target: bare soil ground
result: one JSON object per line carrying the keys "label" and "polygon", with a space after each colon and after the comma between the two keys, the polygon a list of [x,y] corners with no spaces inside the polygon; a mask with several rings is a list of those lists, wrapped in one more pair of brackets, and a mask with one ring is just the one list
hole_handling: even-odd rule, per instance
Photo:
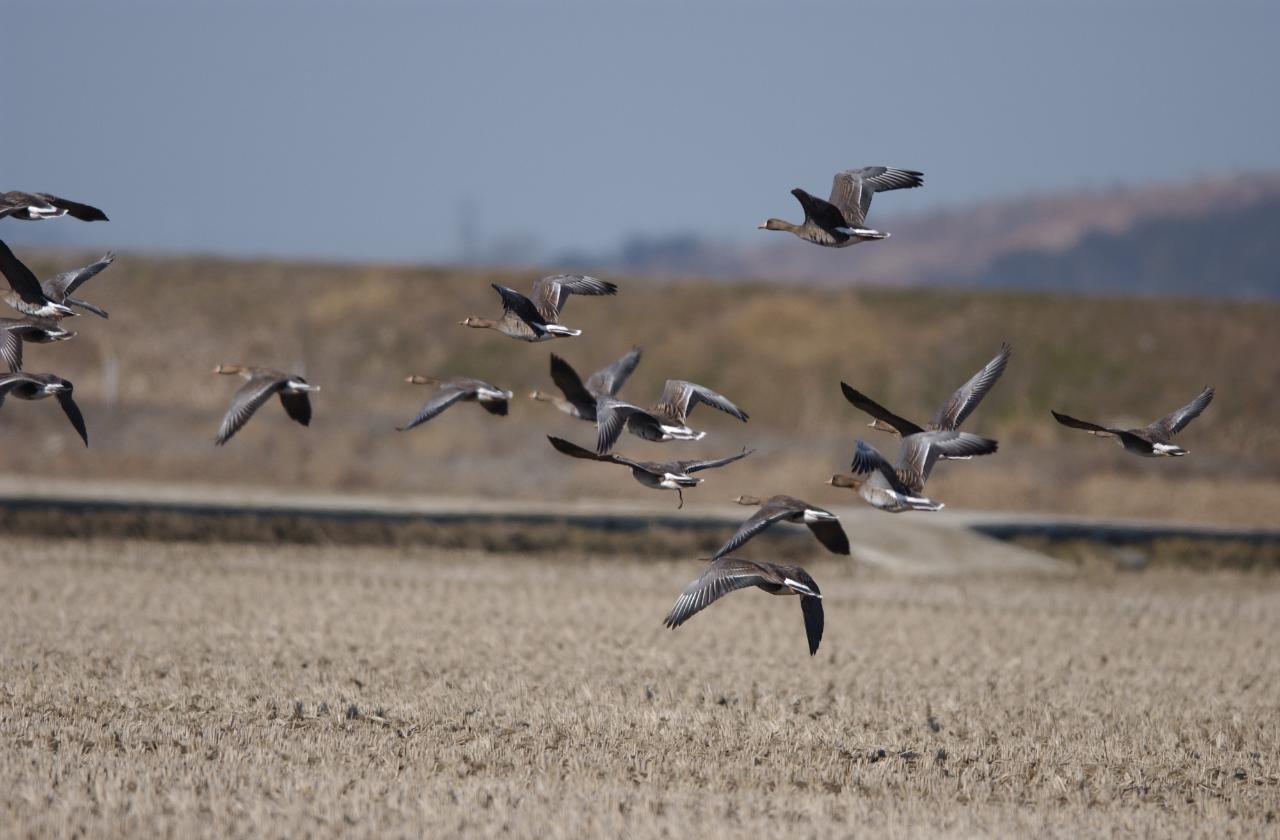
{"label": "bare soil ground", "polygon": [[1131,575],[1090,566],[1073,575],[901,579],[826,558],[807,564],[826,594],[827,632],[817,657],[807,657],[798,603],[752,590],[733,594],[673,633],[660,620],[699,564],[623,555],[502,556],[431,549],[38,540],[12,537],[0,544],[0,743],[0,820],[4,835],[254,836],[779,837],[882,836],[1258,836],[1275,832],[1280,806],[1280,578],[1270,574],[1153,568]]}

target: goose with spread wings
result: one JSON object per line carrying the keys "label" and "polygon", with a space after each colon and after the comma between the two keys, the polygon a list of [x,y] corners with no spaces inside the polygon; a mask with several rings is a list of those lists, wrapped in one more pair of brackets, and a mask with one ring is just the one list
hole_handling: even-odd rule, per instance
{"label": "goose with spread wings", "polygon": [[679,597],[664,621],[665,626],[674,629],[722,597],[736,590],[754,586],[774,595],[799,595],[810,655],[816,654],[822,638],[824,627],[823,597],[815,580],[800,566],[751,561],[730,557],[721,557],[711,561],[699,577],[688,585]]}
{"label": "goose with spread wings", "polygon": [[884,511],[896,513],[912,510],[939,511],[944,505],[924,496],[924,487],[937,460],[944,455],[958,457],[993,454],[999,446],[996,441],[969,433],[956,431],[923,431],[903,437],[896,465],[892,464],[873,446],[860,439],[856,441],[855,453],[851,466],[852,474],[836,474],[827,484],[852,489],[870,505]]}
{"label": "goose with spread wings", "polygon": [[1172,443],[1172,438],[1203,412],[1213,399],[1215,392],[1212,387],[1205,387],[1193,401],[1144,427],[1131,429],[1123,429],[1102,426],[1051,411],[1057,421],[1064,426],[1083,430],[1098,437],[1115,437],[1126,451],[1145,457],[1177,457],[1189,454],[1189,450]]}
{"label": "goose with spread wings", "polygon": [[38,400],[52,396],[56,398],[64,413],[87,447],[88,443],[86,425],[81,412],[73,397],[73,383],[53,374],[16,372],[0,375],[0,407],[8,396],[26,400]]}
{"label": "goose with spread wings", "polygon": [[633,347],[630,351],[607,366],[593,373],[584,383],[570,364],[558,355],[551,354],[550,370],[552,379],[562,393],[562,397],[535,390],[529,395],[532,399],[551,403],[562,412],[583,420],[595,422],[597,418],[597,402],[601,397],[614,397],[636,368],[641,358],[641,348]]}
{"label": "goose with spread wings", "polygon": [[50,297],[34,273],[18,259],[6,243],[0,240],[0,272],[8,282],[12,291],[5,298],[6,302],[25,315],[38,317],[59,319],[77,314],[69,306]]}
{"label": "goose with spread wings", "polygon": [[760,225],[759,229],[786,231],[815,244],[827,247],[842,248],[865,241],[889,238],[890,234],[866,227],[866,218],[874,193],[916,187],[923,185],[923,172],[880,166],[873,166],[843,171],[835,175],[829,199],[825,201],[799,188],[791,191],[804,210],[805,220],[798,225],[773,217]]}
{"label": "goose with spread wings", "polygon": [[0,218],[9,217],[20,220],[30,221],[54,218],[66,215],[84,221],[108,221],[104,212],[95,207],[61,198],[47,193],[31,193],[18,191],[0,192]]}
{"label": "goose with spread wings", "polygon": [[[87,281],[111,265],[115,259],[115,255],[109,252],[96,261],[88,265],[60,273],[38,283],[46,299],[56,304],[69,307],[78,307],[105,319],[110,316],[103,309],[71,295]],[[5,302],[15,309],[30,314],[31,304],[15,290],[9,293],[5,298]],[[0,255],[1,259],[9,259]]]}
{"label": "goose with spread wings", "polygon": [[0,357],[12,373],[21,370],[23,365],[23,343],[44,344],[73,338],[77,333],[62,328],[56,320],[28,316],[22,319],[0,318]]}
{"label": "goose with spread wings", "polygon": [[868,425],[872,428],[904,436],[925,431],[956,431],[974,410],[1003,374],[1012,352],[1012,346],[1005,342],[998,354],[951,395],[931,421],[922,427],[889,411],[845,383],[841,382],[842,393],[850,403],[875,418]]}
{"label": "goose with spread wings", "polygon": [[309,426],[312,414],[309,392],[320,390],[320,386],[309,384],[303,377],[268,368],[237,365],[218,365],[212,372],[224,375],[239,375],[248,381],[236,392],[215,438],[216,445],[224,445],[245,425],[258,409],[274,395],[278,394],[285,411],[290,418],[304,426]]}
{"label": "goose with spread wings", "polygon": [[581,331],[560,325],[559,319],[570,294],[596,296],[617,294],[616,284],[588,276],[563,274],[540,278],[534,282],[531,297],[497,284],[491,284],[502,300],[503,316],[496,320],[474,317],[468,317],[458,323],[464,326],[495,330],[512,338],[532,342],[582,335]]}
{"label": "goose with spread wings", "polygon": [[836,515],[820,507],[787,495],[776,495],[764,501],[757,497],[743,495],[736,498],[735,503],[746,506],[758,506],[759,510],[746,520],[737,531],[715,554],[712,558],[720,558],[735,551],[754,537],[778,522],[787,522],[807,525],[815,537],[832,553],[847,555],[851,553],[849,541]]}
{"label": "goose with spread wings", "polygon": [[681,380],[667,380],[659,402],[648,409],[610,397],[603,397],[597,401],[597,453],[604,454],[610,450],[624,429],[646,440],[658,442],[674,440],[701,440],[707,432],[691,429],[687,423],[687,417],[698,403],[703,403],[726,413],[744,422],[748,422],[748,415],[727,398],[705,386]]}
{"label": "goose with spread wings", "polygon": [[490,414],[506,416],[508,412],[508,402],[513,396],[513,392],[504,390],[478,379],[467,377],[454,377],[445,379],[416,375],[405,378],[408,383],[437,385],[438,389],[409,423],[402,427],[397,427],[397,431],[404,431],[417,427],[438,415],[456,403],[465,401],[476,402]]}
{"label": "goose with spread wings", "polygon": [[689,460],[666,462],[641,462],[613,454],[601,455],[558,437],[548,436],[549,441],[555,449],[563,454],[576,458],[614,464],[630,468],[635,481],[653,489],[676,490],[679,499],[678,510],[683,508],[683,489],[698,486],[704,479],[696,478],[691,474],[704,470],[721,467],[750,455],[755,450],[745,449],[741,453],[723,458],[706,460]]}

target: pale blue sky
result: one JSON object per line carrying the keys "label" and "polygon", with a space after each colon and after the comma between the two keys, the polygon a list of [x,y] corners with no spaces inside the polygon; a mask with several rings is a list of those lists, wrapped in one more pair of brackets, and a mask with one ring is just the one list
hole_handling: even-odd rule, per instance
{"label": "pale blue sky", "polygon": [[460,207],[470,201],[479,239],[536,240],[544,253],[610,249],[627,236],[686,230],[714,237],[751,237],[765,216],[798,214],[788,190],[799,185],[823,194],[838,168],[883,162],[927,171],[926,188],[880,199],[880,212],[903,213],[1028,191],[1177,179],[1248,169],[1280,168],[1280,109],[1275,107],[1280,2],[986,0],[982,2],[569,2],[155,2],[72,0],[2,5],[5,61],[0,189],[48,190],[103,207],[112,223],[4,224],[3,236],[20,242],[49,237],[75,245],[359,259],[450,260],[458,255]]}

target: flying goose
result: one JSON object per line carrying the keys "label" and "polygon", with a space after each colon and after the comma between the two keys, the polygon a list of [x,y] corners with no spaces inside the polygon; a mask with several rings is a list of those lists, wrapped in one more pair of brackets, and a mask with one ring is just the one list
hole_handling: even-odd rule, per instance
{"label": "flying goose", "polygon": [[0,240],[0,272],[7,280],[13,292],[4,299],[13,307],[24,314],[39,317],[60,318],[77,315],[70,307],[53,299],[48,295],[35,275],[14,254],[4,242]]}
{"label": "flying goose", "polygon": [[890,412],[841,381],[842,392],[848,401],[874,418],[868,425],[872,428],[901,435],[915,434],[921,431],[949,431],[958,429],[1000,378],[1011,356],[1012,346],[1004,342],[999,353],[971,378],[954,392],[929,423],[921,427]]}
{"label": "flying goose", "polygon": [[918,187],[923,184],[923,172],[878,166],[843,171],[836,174],[829,199],[824,201],[797,187],[791,191],[804,209],[805,221],[799,225],[771,217],[757,229],[789,231],[801,238],[825,247],[846,247],[863,241],[888,238],[890,234],[865,227],[872,196],[877,192]]}
{"label": "flying goose", "polygon": [[649,488],[675,490],[679,499],[678,510],[683,508],[683,497],[682,488],[696,487],[704,479],[692,477],[692,473],[708,469],[720,467],[741,459],[755,451],[746,448],[739,454],[712,460],[692,460],[665,462],[640,462],[612,454],[600,455],[561,438],[548,436],[549,440],[555,449],[566,455],[577,458],[615,464],[629,467],[635,480]]}
{"label": "flying goose", "polygon": [[3,403],[6,396],[10,396],[26,400],[37,400],[52,396],[56,397],[63,411],[87,447],[88,443],[86,426],[81,412],[73,398],[73,383],[52,374],[16,372],[7,374],[0,374],[0,407]]}
{"label": "flying goose", "polygon": [[641,349],[634,346],[629,352],[606,367],[595,372],[583,383],[574,369],[561,357],[551,353],[550,367],[552,379],[564,396],[560,397],[535,390],[529,396],[535,400],[550,402],[563,412],[580,419],[595,422],[597,400],[602,397],[613,397],[634,371],[640,361]]}
{"label": "flying goose", "polygon": [[665,619],[665,626],[674,629],[720,598],[735,590],[754,586],[774,595],[799,595],[810,655],[816,654],[823,634],[824,616],[821,593],[816,582],[802,567],[751,561],[729,557],[721,557],[711,561],[701,575],[686,587]]}
{"label": "flying goose", "polygon": [[439,386],[434,396],[426,402],[413,419],[404,427],[396,427],[400,431],[406,431],[424,423],[459,401],[476,401],[489,413],[505,417],[508,412],[508,402],[513,396],[512,391],[504,391],[478,379],[463,377],[444,379],[414,375],[406,378],[406,382],[413,384],[430,384]]}
{"label": "flying goose", "polygon": [[30,193],[18,191],[0,193],[0,218],[9,217],[20,220],[32,221],[68,215],[83,221],[105,221],[109,219],[103,211],[91,206],[71,201],[46,193]]}
{"label": "flying goose", "polygon": [[[71,296],[71,294],[88,280],[114,263],[115,255],[109,252],[98,260],[86,266],[60,273],[39,283],[45,297],[57,304],[82,308],[105,319],[109,317],[108,313],[102,309],[83,300]],[[19,311],[25,311],[24,307],[25,303],[16,292],[10,292],[5,298],[5,302]]]}
{"label": "flying goose", "polygon": [[248,381],[236,391],[215,439],[216,445],[223,445],[242,428],[259,408],[269,400],[272,395],[277,393],[288,417],[307,427],[313,414],[308,393],[320,390],[320,386],[310,384],[302,377],[267,368],[235,365],[218,365],[212,372],[224,375],[239,375]]}
{"label": "flying goose", "polygon": [[818,540],[832,553],[848,555],[851,551],[847,536],[835,515],[821,508],[790,496],[776,495],[765,501],[753,496],[739,496],[734,502],[746,506],[759,506],[759,510],[744,522],[737,531],[716,553],[713,558],[719,558],[729,554],[777,522],[803,523],[808,526]]}
{"label": "flying goose", "polygon": [[73,338],[77,333],[60,328],[56,320],[28,317],[22,319],[0,318],[0,357],[8,366],[11,373],[21,370],[23,362],[23,352],[22,347],[24,342],[42,344]]}
{"label": "flying goose", "polygon": [[873,507],[893,513],[911,510],[938,511],[945,505],[923,496],[924,486],[937,460],[944,454],[954,457],[992,454],[997,450],[998,442],[969,433],[954,431],[925,431],[905,436],[902,441],[896,465],[892,465],[875,447],[860,439],[856,441],[856,451],[851,465],[852,475],[835,475],[827,483],[833,486],[850,488]]}
{"label": "flying goose", "polygon": [[610,397],[601,397],[597,403],[597,452],[603,454],[609,451],[620,435],[624,427],[641,438],[657,442],[673,440],[701,440],[707,432],[693,430],[687,424],[687,416],[698,403],[704,403],[720,410],[744,422],[748,422],[748,415],[725,397],[704,386],[680,380],[667,380],[659,402],[647,409]]}
{"label": "flying goose", "polygon": [[1171,443],[1172,437],[1183,429],[1209,405],[1215,394],[1213,387],[1205,387],[1203,391],[1191,402],[1144,427],[1126,430],[1101,426],[1051,411],[1057,421],[1067,427],[1085,430],[1090,434],[1101,437],[1116,437],[1125,450],[1138,455],[1149,457],[1182,456],[1189,454],[1188,450]]}
{"label": "flying goose", "polygon": [[469,316],[459,323],[464,326],[493,329],[513,338],[531,342],[581,335],[581,330],[570,329],[557,323],[570,294],[587,295],[615,295],[617,290],[616,284],[581,275],[555,275],[538,279],[533,283],[532,299],[514,290],[495,284],[491,284],[501,297],[503,306],[503,317],[497,321]]}

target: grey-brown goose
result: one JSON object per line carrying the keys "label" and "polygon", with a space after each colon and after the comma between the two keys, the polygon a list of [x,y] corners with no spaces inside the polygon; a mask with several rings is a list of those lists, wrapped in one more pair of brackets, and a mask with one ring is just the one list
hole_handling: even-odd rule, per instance
{"label": "grey-brown goose", "polygon": [[1132,429],[1122,429],[1102,426],[1073,418],[1055,411],[1051,411],[1056,420],[1064,426],[1084,430],[1093,435],[1103,437],[1115,437],[1126,451],[1146,457],[1186,456],[1189,451],[1171,442],[1172,437],[1200,415],[1213,399],[1215,392],[1212,387],[1206,387],[1193,401],[1144,427]]}
{"label": "grey-brown goose", "polygon": [[109,219],[104,212],[94,207],[65,199],[46,193],[31,193],[18,191],[0,192],[0,218],[9,217],[27,221],[47,219],[67,215],[83,221],[105,221]]}
{"label": "grey-brown goose", "polygon": [[564,396],[561,397],[536,390],[530,394],[531,399],[550,402],[563,412],[572,416],[592,422],[596,421],[596,406],[599,398],[614,396],[634,371],[641,359],[641,348],[633,347],[628,353],[591,375],[584,383],[570,364],[556,354],[551,354],[551,377]]}
{"label": "grey-brown goose", "polygon": [[697,404],[704,403],[747,423],[749,416],[724,396],[704,386],[681,380],[668,380],[658,403],[648,409],[607,396],[597,401],[597,451],[601,454],[608,452],[621,434],[624,427],[632,433],[644,439],[657,442],[676,440],[701,440],[707,432],[694,430],[687,425],[687,416]]}
{"label": "grey-brown goose", "polygon": [[547,436],[553,447],[562,453],[572,457],[630,467],[634,479],[649,488],[673,490],[677,492],[679,501],[678,510],[683,508],[683,489],[697,486],[704,479],[692,477],[692,473],[723,466],[741,459],[752,453],[752,449],[745,449],[739,454],[718,459],[704,460],[689,460],[666,462],[642,462],[611,454],[599,455],[561,438]]}
{"label": "grey-brown goose", "polygon": [[14,308],[26,315],[49,318],[60,318],[76,315],[74,311],[64,304],[54,300],[47,295],[38,279],[26,265],[22,263],[4,242],[0,240],[0,271],[9,283],[13,292],[4,299]]}
{"label": "grey-brown goose", "polygon": [[28,317],[21,319],[0,318],[0,357],[8,366],[11,373],[21,370],[23,363],[23,342],[41,344],[70,339],[77,333],[61,328],[56,320],[50,319]]}
{"label": "grey-brown goose", "polygon": [[893,514],[910,510],[936,511],[945,506],[924,496],[924,486],[937,460],[944,454],[953,457],[991,454],[998,450],[998,442],[969,433],[954,431],[925,431],[905,436],[902,441],[896,465],[892,465],[875,447],[860,439],[856,441],[856,451],[851,465],[852,475],[835,475],[827,484],[854,489],[869,505]]}
{"label": "grey-brown goose", "polygon": [[25,400],[37,400],[54,396],[68,419],[87,447],[88,443],[86,425],[81,412],[73,397],[73,386],[71,382],[53,374],[16,372],[7,374],[0,374],[0,406],[2,406],[6,397],[14,397]]}
{"label": "grey-brown goose", "polygon": [[613,283],[582,275],[556,275],[541,278],[534,282],[531,298],[511,289],[495,284],[491,284],[501,297],[504,311],[501,319],[495,320],[473,317],[468,317],[458,323],[465,326],[492,329],[516,339],[533,342],[581,335],[581,330],[570,329],[558,323],[569,294],[588,295],[615,295],[618,287]]}
{"label": "grey-brown goose", "polygon": [[876,192],[918,187],[923,184],[923,172],[880,166],[873,166],[836,173],[829,199],[825,201],[799,188],[791,190],[805,212],[804,222],[798,225],[773,217],[760,225],[759,229],[786,231],[820,246],[842,248],[864,241],[889,238],[890,234],[866,227],[866,217],[873,196]]}
{"label": "grey-brown goose", "polygon": [[901,435],[912,434],[922,431],[955,430],[964,422],[1003,374],[1013,350],[1010,344],[1004,342],[999,353],[950,396],[931,421],[923,427],[890,412],[841,381],[842,392],[848,401],[874,418],[868,425],[872,428]]}
{"label": "grey-brown goose", "polygon": [[816,582],[804,569],[799,566],[750,561],[731,557],[722,557],[711,561],[701,575],[686,587],[663,622],[672,630],[731,591],[754,586],[774,595],[799,595],[810,655],[816,654],[823,634],[824,618],[822,595]]}
{"label": "grey-brown goose", "polygon": [[248,380],[236,393],[215,438],[216,445],[222,446],[243,427],[258,409],[274,395],[278,394],[285,411],[290,418],[304,426],[308,426],[312,415],[309,392],[320,390],[320,386],[309,384],[303,377],[267,368],[236,365],[218,365],[213,372],[225,375],[238,375]]}
{"label": "grey-brown goose", "polygon": [[807,525],[817,539],[832,553],[850,555],[850,545],[847,536],[835,515],[824,509],[793,497],[782,495],[776,495],[763,502],[755,496],[738,496],[736,503],[747,506],[759,506],[759,510],[744,522],[733,536],[714,554],[715,559],[729,554],[777,522],[788,522]]}
{"label": "grey-brown goose", "polygon": [[506,416],[508,412],[508,402],[513,396],[513,392],[500,389],[481,380],[465,377],[456,377],[445,379],[415,375],[406,378],[406,382],[413,384],[430,384],[438,386],[438,390],[422,407],[412,420],[403,427],[396,427],[400,431],[408,430],[428,421],[456,403],[462,401],[475,401],[488,412],[500,416]]}
{"label": "grey-brown goose", "polygon": [[[40,282],[42,291],[47,298],[58,304],[81,308],[105,319],[110,316],[103,309],[71,295],[75,291],[87,281],[114,263],[115,255],[110,252],[89,265],[63,272]],[[22,302],[16,292],[12,292],[4,299],[10,306],[20,309]]]}

